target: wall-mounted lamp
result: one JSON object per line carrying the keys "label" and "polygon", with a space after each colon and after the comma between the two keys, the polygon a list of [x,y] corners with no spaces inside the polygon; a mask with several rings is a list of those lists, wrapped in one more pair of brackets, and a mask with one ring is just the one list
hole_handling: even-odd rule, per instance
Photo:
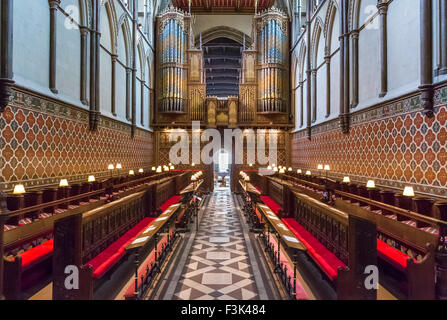
{"label": "wall-mounted lamp", "polygon": [[374,180],[368,180],[367,185],[366,183],[366,187],[370,189],[375,188],[375,184]]}
{"label": "wall-mounted lamp", "polygon": [[24,185],[22,184],[17,184],[19,185],[15,185],[13,192],[13,194],[22,194],[26,192],[25,189]]}

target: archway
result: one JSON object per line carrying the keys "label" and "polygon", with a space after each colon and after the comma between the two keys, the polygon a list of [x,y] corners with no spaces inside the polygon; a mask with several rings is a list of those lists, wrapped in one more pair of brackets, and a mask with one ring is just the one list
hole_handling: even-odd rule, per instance
{"label": "archway", "polygon": [[227,150],[222,148],[214,156],[214,174],[215,178],[216,186],[221,187],[230,187],[231,158],[231,154]]}

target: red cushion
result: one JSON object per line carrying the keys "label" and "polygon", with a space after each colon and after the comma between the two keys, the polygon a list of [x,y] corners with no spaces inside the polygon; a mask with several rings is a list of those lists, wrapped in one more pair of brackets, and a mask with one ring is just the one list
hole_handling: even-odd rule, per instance
{"label": "red cushion", "polygon": [[268,196],[262,196],[260,197],[263,202],[276,214],[277,214],[279,210],[282,210],[282,207],[272,199]]}
{"label": "red cushion", "polygon": [[401,271],[405,271],[407,267],[407,263],[409,256],[399,250],[394,248],[390,246],[384,242],[378,239],[377,240],[377,250],[379,258],[383,259],[385,261]]}
{"label": "red cushion", "polygon": [[307,248],[309,254],[314,260],[322,269],[331,280],[335,280],[337,277],[339,267],[346,268],[346,265],[334,254],[330,251],[323,245],[301,225],[293,218],[288,218],[282,220],[285,224],[297,237]]}
{"label": "red cushion", "polygon": [[26,269],[32,265],[39,262],[47,257],[52,254],[53,248],[53,239],[51,239],[31,249],[26,251],[21,254],[20,255],[22,259],[22,269]]}
{"label": "red cushion", "polygon": [[177,203],[181,200],[181,196],[173,196],[170,198],[161,205],[160,208],[162,212],[166,211],[169,207]]}
{"label": "red cushion", "polygon": [[125,249],[146,227],[150,225],[155,218],[150,218],[145,218],[121,237],[113,243],[102,252],[98,255],[85,264],[87,265],[91,265],[93,269],[93,275],[96,279],[100,278],[123,257],[125,253]]}
{"label": "red cushion", "polygon": [[262,194],[262,191],[259,187],[255,186],[254,186],[256,189],[257,190]]}

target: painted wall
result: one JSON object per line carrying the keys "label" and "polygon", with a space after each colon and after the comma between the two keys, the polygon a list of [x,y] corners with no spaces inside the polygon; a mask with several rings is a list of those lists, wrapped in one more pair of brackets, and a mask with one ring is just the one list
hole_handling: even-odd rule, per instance
{"label": "painted wall", "polygon": [[[4,112],[0,114],[0,190],[9,190],[19,181],[27,187],[57,183],[62,176],[70,181],[85,180],[90,173],[98,177],[108,175],[107,168],[108,163],[122,163],[125,170],[151,167],[153,157],[152,146],[153,135],[149,127],[149,112],[152,107],[149,92],[153,85],[153,50],[147,39],[138,31],[137,73],[136,92],[137,130],[134,138],[131,137],[130,121],[126,119],[126,68],[131,67],[131,41],[132,37],[131,18],[128,11],[123,7],[120,0],[102,0],[100,29],[101,35],[100,64],[100,115],[98,129],[95,133],[89,130],[89,105],[81,103],[81,37],[80,26],[90,27],[91,0],[62,0],[56,12],[56,83],[57,95],[49,90],[50,24],[50,11],[48,1],[38,0],[13,1],[13,32],[14,46],[13,67],[15,86],[10,103]],[[117,55],[116,70],[116,116],[112,114],[112,55]],[[87,100],[89,100],[90,64],[90,35],[87,39]],[[143,112],[141,112],[141,80],[146,84],[143,89]]]}
{"label": "painted wall", "polygon": [[[304,95],[304,126],[299,126],[300,109],[298,92],[295,102],[297,125],[293,134],[291,146],[291,163],[297,168],[315,170],[319,163],[331,165],[333,177],[349,175],[353,181],[363,182],[372,177],[378,185],[400,188],[405,184],[412,184],[418,192],[444,196],[447,185],[446,120],[447,87],[441,83],[446,77],[435,77],[434,82],[438,83],[435,95],[436,108],[435,117],[431,119],[422,115],[418,91],[420,80],[420,8],[409,4],[407,0],[394,0],[389,3],[387,14],[388,86],[387,94],[382,98],[378,96],[381,90],[380,67],[380,26],[376,0],[363,0],[349,1],[350,30],[360,29],[358,42],[359,96],[358,105],[351,108],[351,128],[349,134],[343,134],[339,126],[340,94],[339,10],[337,1],[326,0],[314,15],[311,26],[313,45],[319,48],[312,51],[311,59],[321,62],[321,41],[316,41],[314,31],[322,22],[326,47],[330,47],[331,61],[331,113],[329,118],[325,118],[326,108],[326,86],[323,67],[318,70],[317,83],[311,84],[317,88],[317,121],[312,123],[311,140],[308,140],[306,132],[306,99],[310,98]],[[296,78],[306,78],[307,63],[304,55],[300,55],[301,47],[308,37],[305,33],[295,47],[292,56],[304,72]],[[434,69],[439,58],[439,45],[434,45]],[[436,42],[439,27],[435,16],[434,21],[434,38]],[[336,9],[335,20],[331,21],[330,6]],[[350,103],[352,103],[352,69],[351,71]],[[434,4],[433,11],[437,17],[437,4]],[[350,44],[352,59],[352,37]]]}

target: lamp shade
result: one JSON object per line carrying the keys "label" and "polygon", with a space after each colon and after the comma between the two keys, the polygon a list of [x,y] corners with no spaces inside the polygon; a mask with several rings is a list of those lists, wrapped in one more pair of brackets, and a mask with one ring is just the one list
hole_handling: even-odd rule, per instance
{"label": "lamp shade", "polygon": [[250,181],[250,179],[248,175],[246,176],[245,176],[244,180],[246,181]]}
{"label": "lamp shade", "polygon": [[141,168],[137,171],[140,173],[143,173],[144,171],[145,170]]}
{"label": "lamp shade", "polygon": [[269,165],[267,169],[270,170],[272,170],[272,166]]}
{"label": "lamp shade", "polygon": [[311,171],[307,170],[309,171],[306,171],[306,175],[311,175]]}
{"label": "lamp shade", "polygon": [[152,171],[156,171],[156,167],[152,167],[151,169]]}
{"label": "lamp shade", "polygon": [[26,192],[23,184],[18,184],[14,186],[13,194],[22,194]]}
{"label": "lamp shade", "polygon": [[330,169],[330,165],[325,165],[324,168],[325,171],[329,171]]}
{"label": "lamp shade", "polygon": [[317,168],[319,170],[323,170],[323,165],[321,164],[319,164]]}
{"label": "lamp shade", "polygon": [[61,179],[59,185],[59,187],[66,187],[70,184],[68,184],[68,180],[66,179]]}
{"label": "lamp shade", "polygon": [[175,169],[174,165],[171,165],[170,168],[170,170],[174,170]]}
{"label": "lamp shade", "polygon": [[403,193],[404,196],[410,197],[414,197],[415,195],[413,187],[409,186],[405,186]]}
{"label": "lamp shade", "polygon": [[302,170],[301,169],[297,169],[297,173],[300,174],[302,173]]}
{"label": "lamp shade", "polygon": [[248,165],[251,167],[254,165],[251,163]]}
{"label": "lamp shade", "polygon": [[88,182],[95,182],[95,177],[93,175],[89,175],[91,176],[88,176]]}
{"label": "lamp shade", "polygon": [[349,176],[345,176],[343,179],[343,182],[346,183],[350,183],[350,177]]}
{"label": "lamp shade", "polygon": [[194,161],[193,163],[190,165],[194,167],[195,165]]}
{"label": "lamp shade", "polygon": [[284,174],[285,173],[285,169],[283,168],[282,167],[279,171],[280,174]]}
{"label": "lamp shade", "polygon": [[375,188],[375,184],[374,180],[368,180],[367,184],[366,185],[367,188]]}
{"label": "lamp shade", "polygon": [[123,164],[120,163],[116,164],[116,169],[122,169],[122,165]]}
{"label": "lamp shade", "polygon": [[293,171],[292,167],[289,167],[288,170],[289,172]]}
{"label": "lamp shade", "polygon": [[273,171],[277,172],[278,171],[278,167],[275,167],[274,166]]}
{"label": "lamp shade", "polygon": [[109,164],[108,166],[108,170],[114,170],[115,169],[113,164]]}
{"label": "lamp shade", "polygon": [[133,176],[135,174],[134,170],[129,170],[129,175]]}
{"label": "lamp shade", "polygon": [[163,172],[162,171],[162,169],[160,165],[159,168],[158,166],[156,172],[159,173]]}

